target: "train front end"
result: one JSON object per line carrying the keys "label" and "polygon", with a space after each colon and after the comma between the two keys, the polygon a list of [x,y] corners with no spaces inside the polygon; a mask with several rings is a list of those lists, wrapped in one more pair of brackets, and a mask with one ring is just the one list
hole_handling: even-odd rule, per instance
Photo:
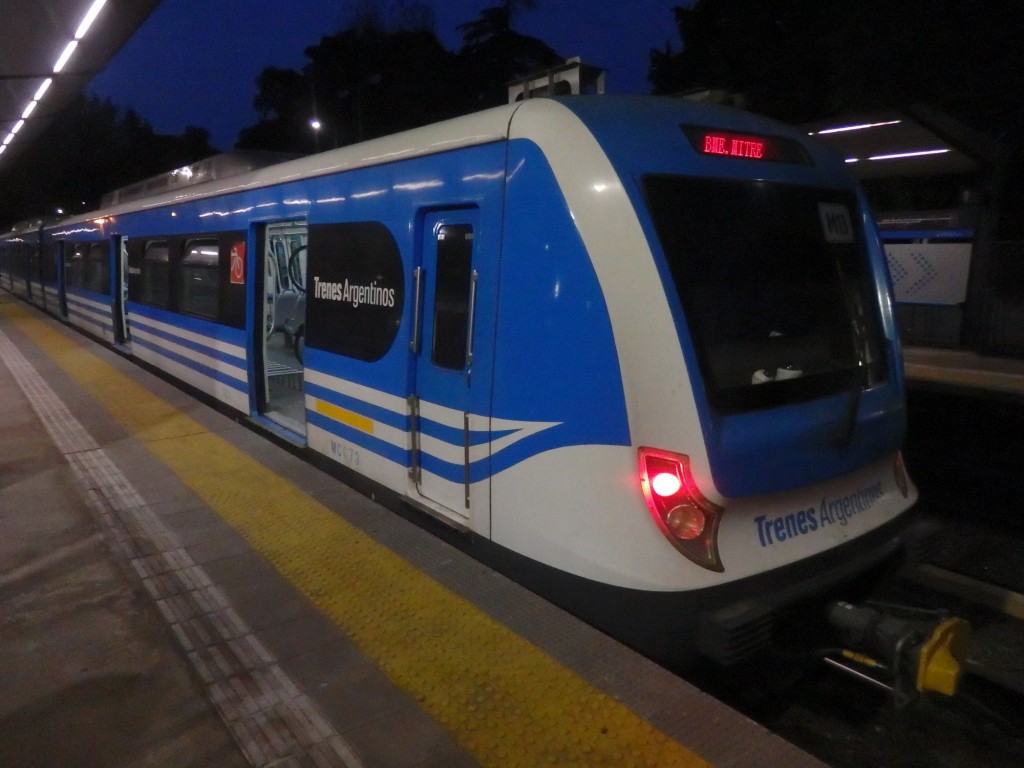
{"label": "train front end", "polygon": [[[885,257],[864,198],[841,161],[790,128],[737,111],[678,101],[640,100],[624,109],[599,98],[566,103],[593,137],[594,160],[571,165],[552,161],[556,175],[577,175],[566,198],[598,274],[613,327],[636,474],[630,484],[661,544],[641,533],[628,543],[632,573],[620,579],[625,592],[608,599],[609,613],[641,616],[645,635],[635,643],[670,658],[673,643],[694,644],[701,653],[729,664],[770,643],[774,619],[790,605],[853,579],[900,550],[909,510],[918,494],[903,468],[900,452],[906,425],[903,372]],[[630,213],[615,212],[615,195]]]}

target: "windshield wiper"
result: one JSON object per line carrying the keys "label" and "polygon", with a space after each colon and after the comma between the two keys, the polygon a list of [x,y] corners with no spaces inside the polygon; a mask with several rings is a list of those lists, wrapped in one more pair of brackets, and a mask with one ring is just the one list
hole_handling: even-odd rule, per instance
{"label": "windshield wiper", "polygon": [[[832,440],[840,449],[846,449],[851,445],[856,434],[857,420],[861,398],[866,388],[866,376],[860,374],[862,369],[858,367],[854,373],[855,381],[848,398],[844,415],[838,431]],[[858,366],[864,365],[864,361],[862,357],[858,361]]]}

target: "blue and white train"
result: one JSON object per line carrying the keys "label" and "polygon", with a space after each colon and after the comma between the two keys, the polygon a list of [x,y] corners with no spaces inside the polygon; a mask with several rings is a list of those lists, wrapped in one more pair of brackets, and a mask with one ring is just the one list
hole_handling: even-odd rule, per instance
{"label": "blue and white train", "polygon": [[0,248],[0,284],[168,375],[368,479],[374,486],[466,533],[463,545],[613,634],[666,661],[693,649],[724,662],[733,662],[769,642],[774,618],[790,604],[851,579],[899,551],[916,490],[904,471],[899,452],[905,429],[904,382],[885,259],[866,202],[841,161],[793,129],[741,112],[678,100],[598,96],[528,101],[226,178],[174,189],[6,235]]}

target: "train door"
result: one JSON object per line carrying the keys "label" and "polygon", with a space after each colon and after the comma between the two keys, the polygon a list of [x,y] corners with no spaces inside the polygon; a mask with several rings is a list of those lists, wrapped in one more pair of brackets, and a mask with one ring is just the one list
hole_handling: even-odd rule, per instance
{"label": "train door", "polygon": [[415,363],[413,438],[413,479],[419,496],[451,511],[457,519],[468,520],[471,514],[471,470],[472,458],[471,399],[474,323],[477,276],[474,259],[477,224],[475,214],[469,210],[430,214],[425,221],[422,264],[415,274],[419,315],[422,329],[414,341]]}
{"label": "train door", "polygon": [[257,380],[256,387],[257,413],[300,435],[305,435],[305,401],[303,389],[303,350],[305,323],[305,289],[306,281],[307,225],[303,220],[264,224],[259,241],[259,283],[255,332]]}
{"label": "train door", "polygon": [[11,244],[0,242],[0,285],[4,285],[10,291],[10,258]]}
{"label": "train door", "polygon": [[55,242],[40,238],[42,286],[44,301],[44,307],[49,313],[59,313],[57,266],[57,246]]}
{"label": "train door", "polygon": [[128,260],[127,241],[123,236],[114,235],[112,245],[114,258],[111,278],[112,288],[112,315],[115,344],[124,346],[130,341],[130,336],[127,311],[128,289]]}
{"label": "train door", "polygon": [[38,305],[42,305],[42,298],[40,264],[40,257],[38,243],[30,240],[26,242],[24,246],[25,250],[27,293],[28,300]]}
{"label": "train door", "polygon": [[27,300],[32,301],[32,288],[30,252],[30,245],[24,242],[19,244],[17,252],[19,256],[19,283],[23,283],[23,289],[22,296]]}
{"label": "train door", "polygon": [[57,275],[60,318],[67,320],[69,316],[67,298],[67,264],[70,254],[70,249],[64,239],[57,241]]}
{"label": "train door", "polygon": [[46,302],[44,256],[40,235],[37,230],[28,244],[29,250],[29,278],[31,299],[39,307],[46,309]]}

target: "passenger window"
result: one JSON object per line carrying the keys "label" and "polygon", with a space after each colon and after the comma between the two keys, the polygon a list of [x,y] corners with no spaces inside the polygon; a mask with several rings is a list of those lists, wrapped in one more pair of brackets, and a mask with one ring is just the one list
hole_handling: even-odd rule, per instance
{"label": "passenger window", "polygon": [[143,303],[166,309],[169,305],[169,250],[167,241],[151,241],[145,244],[144,254],[141,264],[141,275],[139,300]]}
{"label": "passenger window", "polygon": [[50,283],[55,283],[57,280],[57,265],[58,243],[54,242],[49,242],[44,249],[44,256],[41,268],[41,276],[44,281]]}
{"label": "passenger window", "polygon": [[219,248],[217,240],[192,240],[187,243],[179,271],[180,281],[181,312],[209,319],[217,319],[219,310]]}
{"label": "passenger window", "polygon": [[282,240],[278,240],[274,243],[275,275],[276,285],[272,287],[278,292],[287,287],[287,264],[288,260],[286,252],[286,243]]}
{"label": "passenger window", "polygon": [[71,288],[80,288],[84,286],[85,267],[86,257],[86,246],[81,244],[75,245],[68,244],[66,253],[65,266],[65,286]]}
{"label": "passenger window", "polygon": [[91,291],[104,294],[109,294],[109,258],[107,242],[97,242],[89,244],[85,262],[84,287]]}
{"label": "passenger window", "polygon": [[473,231],[470,225],[448,225],[440,228],[437,237],[437,262],[431,355],[432,362],[440,367],[461,371],[467,365],[467,348],[471,277]]}
{"label": "passenger window", "polygon": [[29,246],[28,254],[29,264],[29,272],[30,278],[34,280],[41,279],[40,267],[39,250],[38,246],[34,244]]}

